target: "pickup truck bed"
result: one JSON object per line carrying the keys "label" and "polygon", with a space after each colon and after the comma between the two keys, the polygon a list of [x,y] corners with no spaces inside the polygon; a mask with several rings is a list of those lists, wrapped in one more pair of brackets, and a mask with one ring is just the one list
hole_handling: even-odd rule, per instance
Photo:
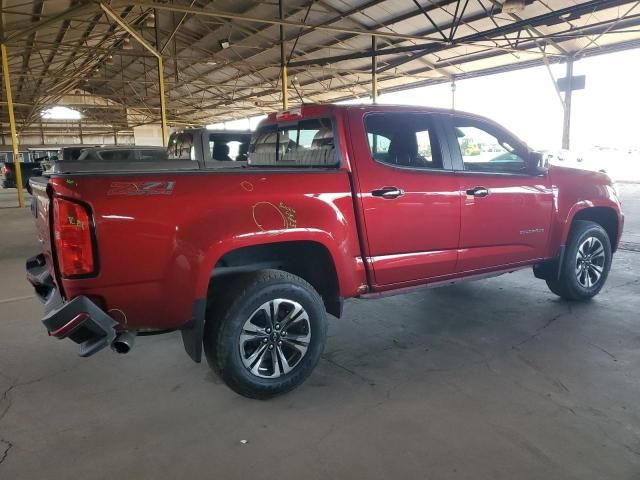
{"label": "pickup truck bed", "polygon": [[530,266],[561,297],[579,301],[596,295],[605,282],[624,222],[615,188],[606,174],[539,166],[540,156],[511,134],[483,117],[432,109],[382,106],[305,106],[302,110],[270,115],[253,136],[247,166],[209,169],[200,162],[184,162],[198,168],[180,168],[181,164],[161,163],[124,171],[103,165],[32,180],[34,213],[44,251],[29,261],[27,275],[46,304],[45,324],[52,335],[77,341],[86,356],[109,344],[117,351],[128,351],[137,335],[182,330],[186,350],[194,360],[200,361],[203,342],[208,362],[236,392],[260,399],[291,389],[306,379],[317,362],[325,341],[327,312],[340,317],[343,298],[379,296],[504,273]]}

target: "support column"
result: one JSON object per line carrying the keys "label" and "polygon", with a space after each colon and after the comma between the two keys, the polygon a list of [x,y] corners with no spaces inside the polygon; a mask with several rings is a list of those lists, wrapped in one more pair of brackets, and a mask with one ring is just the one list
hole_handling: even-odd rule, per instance
{"label": "support column", "polygon": [[[164,76],[164,67],[162,54],[148,42],[132,27],[109,6],[104,3],[100,3],[100,6],[105,13],[126,31],[147,50],[157,58],[157,62],[159,79],[159,84],[160,104],[162,128],[163,144],[166,147],[168,143],[168,134],[166,110],[165,99]],[[156,25],[158,20],[156,16]]]}
{"label": "support column", "polygon": [[377,40],[375,34],[372,38],[372,50],[371,65],[372,87],[372,103],[377,105],[378,99],[378,89],[377,66]]}
{"label": "support column", "polygon": [[456,85],[455,78],[453,78],[451,84],[451,109],[454,110],[455,110],[455,99]]}
{"label": "support column", "polygon": [[168,146],[168,134],[167,119],[165,97],[164,72],[164,64],[162,56],[158,56],[157,59],[158,68],[160,100],[161,116],[161,121],[163,142],[163,146],[166,147]]}
{"label": "support column", "polygon": [[564,95],[564,106],[562,142],[562,149],[570,149],[570,139],[571,117],[571,108],[573,84],[573,64],[574,60],[573,57],[567,57],[566,70],[567,88]]}
{"label": "support column", "polygon": [[[288,88],[287,65],[284,40],[284,28],[283,24],[279,24],[280,43],[281,65],[281,92],[282,98],[283,110],[288,110]],[[283,0],[279,0],[278,4],[279,6],[279,14],[280,20],[284,20]]]}
{"label": "support column", "polygon": [[82,120],[80,119],[78,123],[79,131],[80,144],[84,144],[83,133],[82,124]]}
{"label": "support column", "polygon": [[14,166],[18,199],[18,203],[21,208],[25,206],[24,195],[22,184],[22,177],[16,127],[14,114],[11,88],[6,46],[2,43],[0,46],[2,61],[2,65],[4,81],[6,91],[7,107],[9,118],[12,141]]}

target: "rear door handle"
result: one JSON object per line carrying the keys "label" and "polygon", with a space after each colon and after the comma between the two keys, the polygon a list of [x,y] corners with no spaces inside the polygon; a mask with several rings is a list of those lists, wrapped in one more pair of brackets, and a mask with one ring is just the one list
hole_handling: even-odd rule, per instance
{"label": "rear door handle", "polygon": [[402,189],[395,187],[389,186],[391,187],[383,187],[379,189],[376,189],[371,192],[372,196],[377,197],[381,197],[387,199],[393,199],[401,196],[405,193]]}
{"label": "rear door handle", "polygon": [[469,195],[477,197],[485,197],[489,195],[489,190],[485,187],[474,187],[474,188],[466,190],[466,194]]}

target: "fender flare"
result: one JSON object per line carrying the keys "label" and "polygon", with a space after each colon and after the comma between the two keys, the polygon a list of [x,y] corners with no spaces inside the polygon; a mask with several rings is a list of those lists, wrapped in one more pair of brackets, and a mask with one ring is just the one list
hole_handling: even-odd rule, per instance
{"label": "fender flare", "polygon": [[224,255],[240,248],[288,242],[314,242],[325,248],[331,257],[337,276],[338,288],[340,292],[341,282],[346,268],[333,238],[329,233],[321,230],[314,230],[306,229],[302,231],[296,229],[278,233],[266,232],[255,233],[247,237],[239,236],[227,238],[216,243],[205,253],[201,262],[201,266],[197,274],[196,298],[206,298],[209,285],[215,266]]}

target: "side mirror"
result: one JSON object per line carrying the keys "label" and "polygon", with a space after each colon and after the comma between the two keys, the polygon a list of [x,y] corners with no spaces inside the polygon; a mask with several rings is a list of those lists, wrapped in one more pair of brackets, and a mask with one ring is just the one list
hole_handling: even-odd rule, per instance
{"label": "side mirror", "polygon": [[528,171],[535,174],[539,174],[545,172],[548,166],[542,153],[533,151],[531,151],[527,157],[526,163]]}

